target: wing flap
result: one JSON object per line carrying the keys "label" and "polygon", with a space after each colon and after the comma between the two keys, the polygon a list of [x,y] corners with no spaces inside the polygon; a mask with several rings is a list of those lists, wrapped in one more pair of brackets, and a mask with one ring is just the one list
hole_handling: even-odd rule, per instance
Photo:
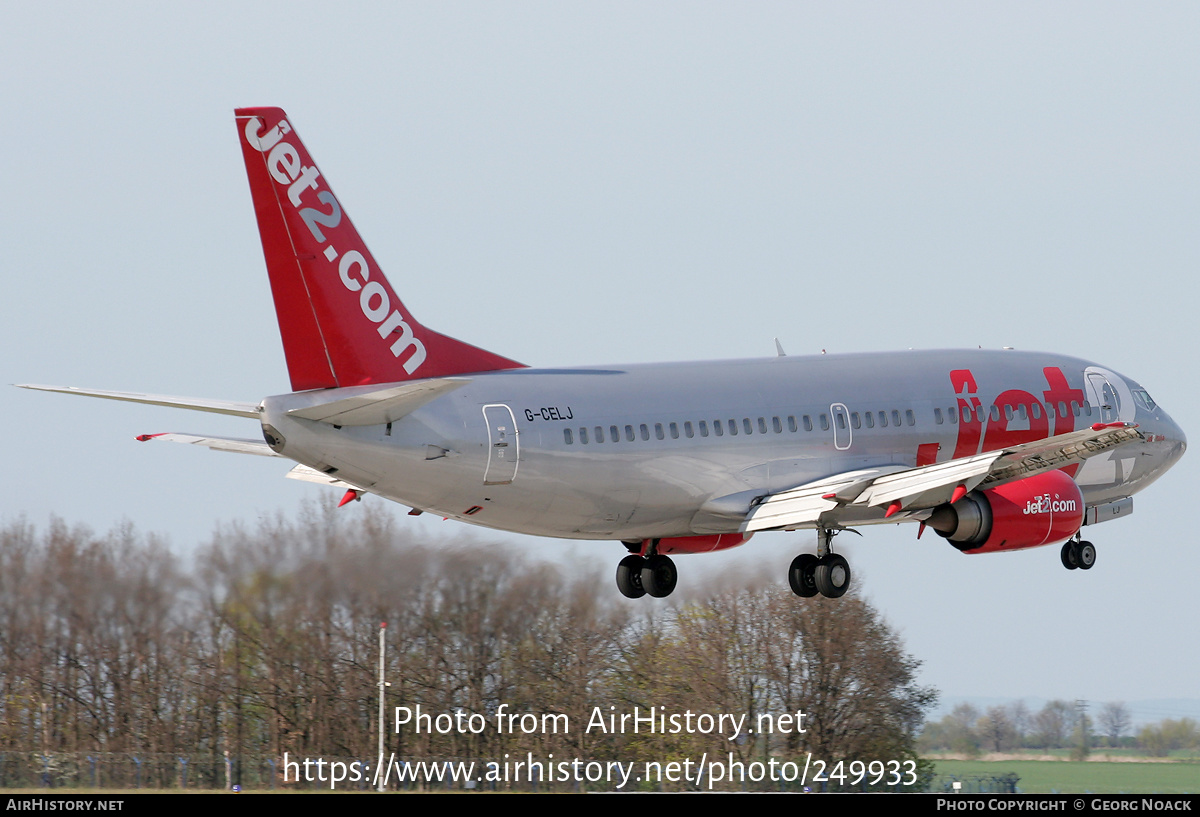
{"label": "wing flap", "polygon": [[813,525],[825,514],[834,511],[840,506],[853,501],[877,478],[892,473],[905,470],[903,466],[886,466],[874,469],[867,469],[839,474],[766,497],[749,511],[740,529],[743,533],[774,528]]}

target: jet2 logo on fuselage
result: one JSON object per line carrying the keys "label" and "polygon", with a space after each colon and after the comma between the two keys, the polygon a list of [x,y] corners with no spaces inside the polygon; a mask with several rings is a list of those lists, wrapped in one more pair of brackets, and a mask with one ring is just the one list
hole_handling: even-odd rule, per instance
{"label": "jet2 logo on fuselage", "polygon": [[[1043,393],[1044,403],[1031,393],[1020,389],[1009,389],[1001,392],[991,404],[998,412],[985,411],[977,393],[979,389],[974,374],[968,369],[952,370],[949,375],[954,392],[957,396],[958,430],[953,458],[966,457],[1075,431],[1075,417],[1072,407],[1082,405],[1086,399],[1082,389],[1072,389],[1061,369],[1057,367],[1044,367],[1043,372],[1048,388]],[[1010,422],[1019,427],[1010,429]]]}

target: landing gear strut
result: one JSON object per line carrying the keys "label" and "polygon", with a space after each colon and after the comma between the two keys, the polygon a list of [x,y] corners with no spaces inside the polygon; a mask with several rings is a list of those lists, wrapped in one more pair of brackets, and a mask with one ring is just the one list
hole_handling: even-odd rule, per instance
{"label": "landing gear strut", "polygon": [[819,593],[828,598],[839,598],[848,591],[851,581],[851,572],[847,560],[838,554],[831,552],[831,541],[837,530],[822,528],[818,530],[818,555],[801,554],[792,561],[788,573],[789,584],[796,595],[804,598],[813,597]]}
{"label": "landing gear strut", "polygon": [[1088,570],[1096,563],[1096,549],[1091,542],[1080,540],[1078,533],[1074,539],[1064,543],[1060,555],[1063,566],[1069,570],[1079,569]]}
{"label": "landing gear strut", "polygon": [[668,597],[676,587],[678,575],[673,560],[656,552],[657,540],[653,540],[647,550],[645,556],[633,553],[621,560],[616,570],[616,581],[619,591],[628,598],[639,598],[646,595],[657,598]]}

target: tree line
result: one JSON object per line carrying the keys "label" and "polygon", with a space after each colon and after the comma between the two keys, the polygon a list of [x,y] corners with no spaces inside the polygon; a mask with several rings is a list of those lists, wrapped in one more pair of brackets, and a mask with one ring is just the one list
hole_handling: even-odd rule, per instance
{"label": "tree line", "polygon": [[1106,702],[1096,708],[1083,701],[1051,700],[1033,713],[1022,700],[980,709],[970,703],[961,703],[941,719],[926,724],[919,740],[921,751],[947,751],[972,757],[985,753],[1011,752],[1023,749],[1070,749],[1075,758],[1084,759],[1092,750],[1110,748],[1132,749],[1153,757],[1165,757],[1176,751],[1200,750],[1200,726],[1191,718],[1169,719],[1143,725],[1135,731],[1129,709],[1123,701]]}
{"label": "tree line", "polygon": [[[918,664],[877,611],[861,598],[799,600],[782,590],[751,580],[726,584],[674,603],[633,604],[611,592],[606,578],[531,560],[497,544],[413,541],[384,512],[344,512],[321,504],[250,527],[222,527],[188,561],[127,525],[103,535],[56,520],[43,531],[21,521],[0,528],[0,784],[18,779],[13,762],[49,770],[53,758],[86,756],[90,765],[131,757],[143,775],[143,758],[170,758],[146,785],[179,785],[181,762],[195,785],[223,785],[252,766],[278,778],[282,757],[375,758],[377,742],[379,623],[387,622],[385,751],[401,758],[499,759],[506,754],[636,762],[732,755],[739,760],[812,756],[830,761],[916,759],[915,738],[937,693],[916,683]],[[598,713],[746,715],[745,724],[804,711],[804,730],[656,733],[585,729]],[[417,729],[412,721],[395,729],[395,707],[427,713],[479,715],[486,729]],[[495,729],[500,712],[555,716],[570,729]]]}

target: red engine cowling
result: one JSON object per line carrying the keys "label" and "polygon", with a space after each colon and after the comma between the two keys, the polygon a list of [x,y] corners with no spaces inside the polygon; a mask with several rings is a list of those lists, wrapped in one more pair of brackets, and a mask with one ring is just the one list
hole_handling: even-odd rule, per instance
{"label": "red engine cowling", "polygon": [[926,523],[962,552],[980,553],[1029,548],[1061,542],[1073,536],[1081,527],[1084,515],[1084,502],[1078,486],[1067,474],[1056,470],[988,490],[971,492],[955,503],[938,506]]}

